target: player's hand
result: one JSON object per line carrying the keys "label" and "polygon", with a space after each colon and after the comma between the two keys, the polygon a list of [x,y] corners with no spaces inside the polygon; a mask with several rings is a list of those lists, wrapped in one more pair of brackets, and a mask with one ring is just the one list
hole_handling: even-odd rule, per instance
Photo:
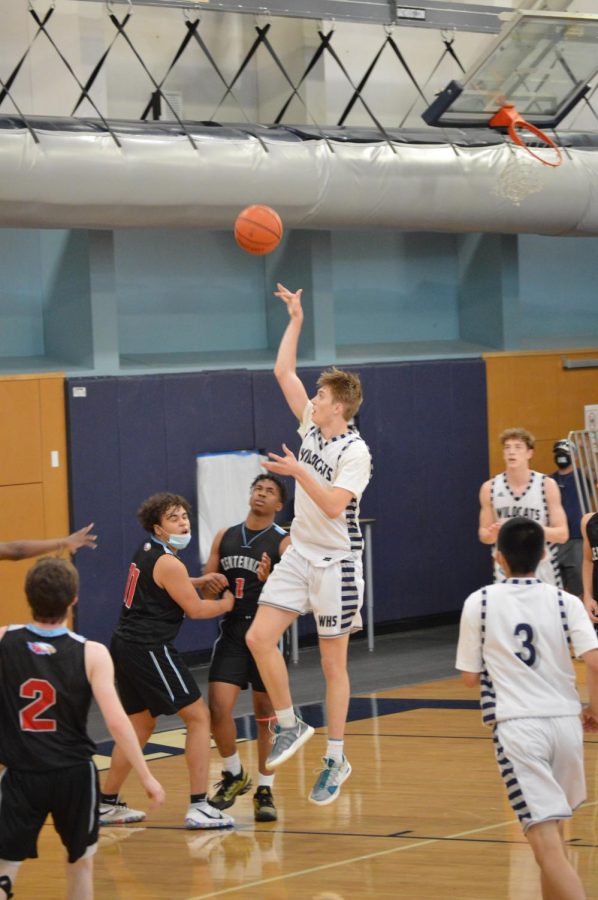
{"label": "player's hand", "polygon": [[591,597],[584,597],[583,602],[586,610],[590,619],[594,623],[598,623],[598,603]]}
{"label": "player's hand", "polygon": [[301,467],[292,451],[288,448],[286,444],[282,444],[282,448],[285,455],[280,456],[271,452],[268,454],[269,460],[262,463],[262,467],[273,473],[283,476],[294,477],[301,472]]}
{"label": "player's hand", "polygon": [[291,318],[296,318],[303,319],[303,312],[301,303],[302,289],[298,290],[294,293],[281,284],[277,282],[277,289],[274,293],[274,295],[282,300],[286,304],[288,313]]}
{"label": "player's hand", "polygon": [[153,776],[149,775],[143,782],[143,786],[150,801],[150,808],[154,809],[162,805],[165,799],[165,791],[162,786]]}
{"label": "player's hand", "polygon": [[72,554],[82,547],[87,547],[91,549],[96,549],[97,545],[97,535],[89,533],[94,526],[94,523],[90,523],[89,525],[70,535],[64,539],[65,548]]}
{"label": "player's hand", "polygon": [[219,595],[228,585],[228,580],[224,574],[216,572],[212,572],[192,579],[194,586],[213,595]]}
{"label": "player's hand", "polygon": [[235,603],[235,599],[231,591],[227,589],[224,592],[219,602],[222,608],[222,614],[229,612],[233,609]]}
{"label": "player's hand", "polygon": [[598,713],[590,709],[590,707],[584,707],[581,714],[581,718],[583,730],[589,732],[598,732]]}
{"label": "player's hand", "polygon": [[264,582],[266,581],[272,569],[272,564],[271,559],[265,551],[262,556],[258,565],[257,572],[257,576],[259,581]]}
{"label": "player's hand", "polygon": [[497,536],[502,524],[502,520],[497,520],[499,521],[494,522],[487,526],[487,530],[489,537],[491,537],[493,542],[496,542]]}

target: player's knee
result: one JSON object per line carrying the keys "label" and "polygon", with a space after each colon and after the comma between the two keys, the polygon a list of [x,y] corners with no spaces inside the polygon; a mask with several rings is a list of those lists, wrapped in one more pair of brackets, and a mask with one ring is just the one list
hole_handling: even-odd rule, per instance
{"label": "player's knee", "polygon": [[348,677],[346,660],[332,657],[322,657],[321,662],[322,671],[327,681],[330,680],[337,680],[341,678]]}

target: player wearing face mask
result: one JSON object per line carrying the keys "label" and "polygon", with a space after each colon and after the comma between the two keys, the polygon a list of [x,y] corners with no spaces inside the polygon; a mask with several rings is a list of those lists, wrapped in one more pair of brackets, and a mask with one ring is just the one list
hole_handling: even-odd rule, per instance
{"label": "player wearing face mask", "polygon": [[[554,460],[558,468],[551,476],[558,485],[561,495],[561,501],[567,517],[569,532],[569,539],[557,547],[557,558],[564,589],[570,593],[581,597],[583,593],[582,576],[583,541],[580,526],[582,515],[573,469],[570,441],[563,439],[556,442],[553,447]],[[592,496],[589,489],[587,494]]]}
{"label": "player wearing face mask", "polygon": [[[219,573],[213,573],[191,581],[185,565],[177,558],[177,552],[188,545],[191,535],[189,516],[190,507],[186,499],[176,494],[162,493],[152,496],[143,503],[136,516],[149,535],[133,556],[125,588],[120,618],[110,646],[121,699],[142,747],[154,732],[157,716],[178,714],[185,724],[187,732],[185,750],[190,782],[190,801],[184,824],[188,828],[195,829],[228,827],[234,823],[232,819],[207,803],[207,790],[210,737],[209,713],[193,676],[176,649],[174,642],[185,615],[193,619],[211,618],[229,612],[234,602],[226,577]],[[143,812],[130,809],[118,795],[131,767],[116,744],[101,798],[100,822],[106,825],[136,822],[146,817]],[[222,599],[201,599],[195,587],[217,595],[223,592]]]}

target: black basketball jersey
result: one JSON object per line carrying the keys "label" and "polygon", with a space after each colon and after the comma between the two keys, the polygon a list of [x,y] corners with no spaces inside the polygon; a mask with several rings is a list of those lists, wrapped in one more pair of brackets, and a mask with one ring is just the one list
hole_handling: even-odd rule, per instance
{"label": "black basketball jersey", "polygon": [[177,635],[184,617],[183,609],[170,597],[167,591],[157,585],[153,578],[154,568],[159,558],[170,551],[162,543],[149,538],[137,550],[130,565],[120,618],[115,633],[125,640],[150,645],[161,645],[174,641]]}
{"label": "black basketball jersey", "polygon": [[598,513],[594,513],[587,522],[586,527],[586,531],[590,548],[593,563],[592,578],[592,590],[594,600],[598,600]]}
{"label": "black basketball jersey", "polygon": [[48,631],[32,626],[10,626],[0,642],[0,761],[9,768],[26,771],[44,771],[72,766],[91,759],[96,749],[87,732],[87,719],[92,693],[85,669],[84,649],[86,640],[63,627]]}
{"label": "black basketball jersey", "polygon": [[258,599],[264,584],[257,578],[257,569],[263,553],[266,552],[270,558],[273,566],[280,561],[279,543],[288,535],[283,528],[274,523],[261,531],[252,531],[242,523],[226,530],[220,544],[220,570],[228,579],[229,587],[235,598],[235,604],[228,616],[254,616],[257,610]]}

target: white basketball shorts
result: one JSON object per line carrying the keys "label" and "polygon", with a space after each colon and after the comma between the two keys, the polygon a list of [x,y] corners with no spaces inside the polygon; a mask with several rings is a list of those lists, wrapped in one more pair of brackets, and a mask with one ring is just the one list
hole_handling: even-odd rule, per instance
{"label": "white basketball shorts", "polygon": [[562,716],[553,718],[525,718],[511,719],[497,724],[494,734],[494,743],[497,760],[513,810],[517,813],[524,831],[530,826],[544,821],[570,818],[573,810],[586,799],[586,790],[583,757],[583,732],[579,716]]}
{"label": "white basketball shorts", "polygon": [[259,603],[303,615],[311,611],[316,621],[318,637],[333,638],[362,629],[361,609],[363,602],[364,587],[361,558],[353,555],[324,567],[315,566],[290,545],[270,575],[260,596]]}

